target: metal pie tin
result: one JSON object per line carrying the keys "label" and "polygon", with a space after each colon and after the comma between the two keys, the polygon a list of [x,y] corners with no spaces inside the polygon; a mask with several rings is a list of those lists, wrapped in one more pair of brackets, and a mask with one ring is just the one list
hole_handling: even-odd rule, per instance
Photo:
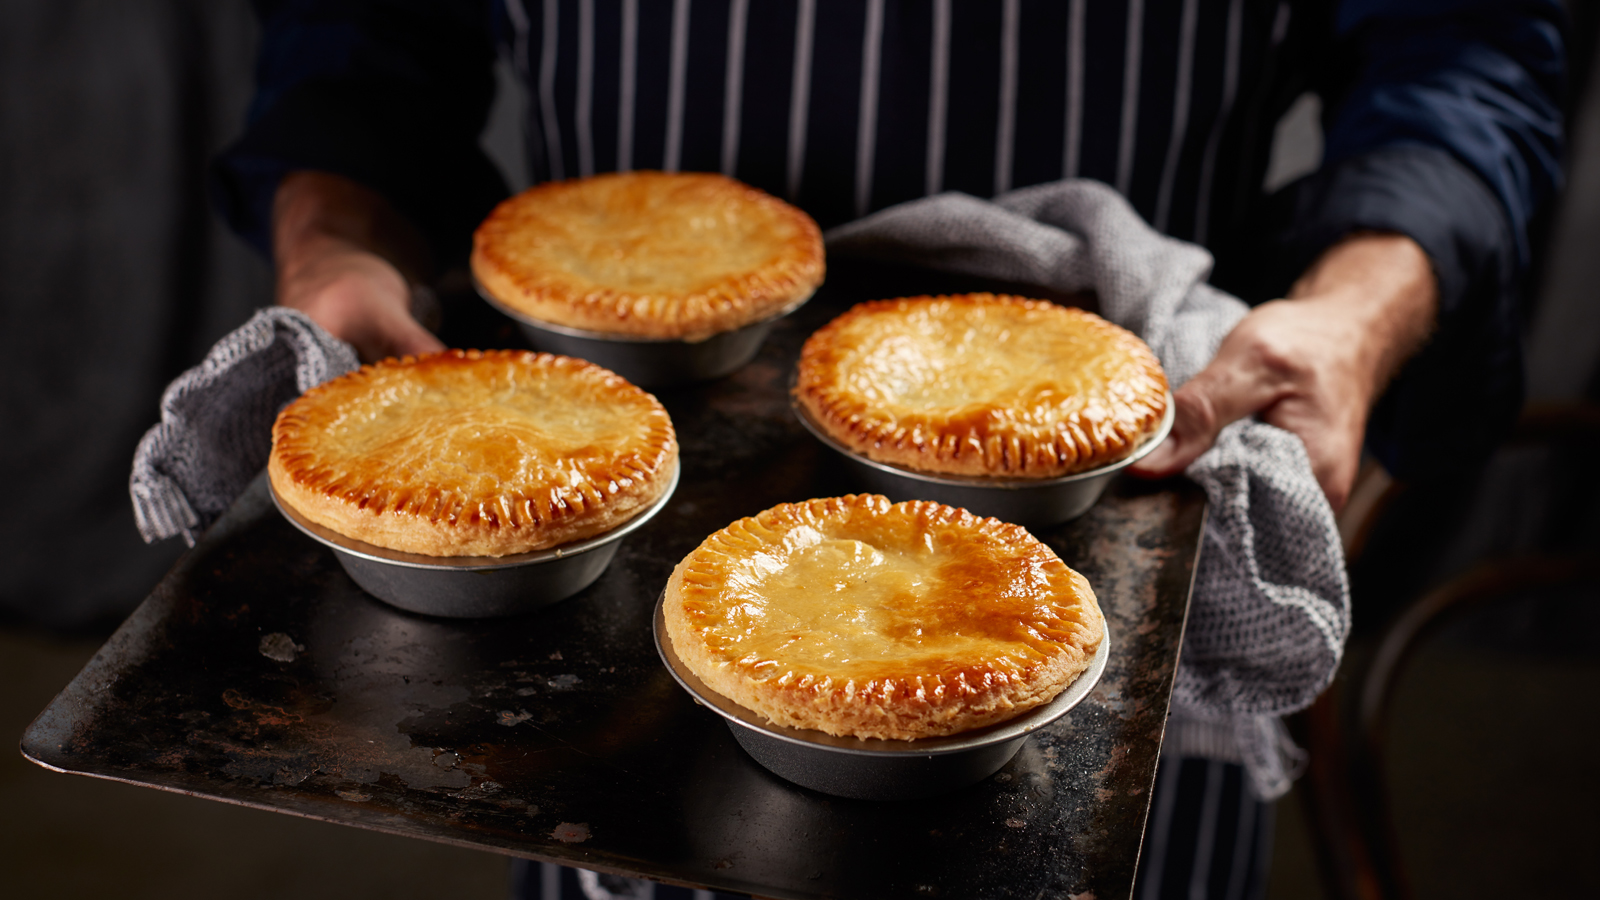
{"label": "metal pie tin", "polygon": [[1106,466],[1053,479],[1013,479],[944,475],[922,472],[869,459],[839,444],[811,417],[791,390],[791,407],[802,425],[820,442],[842,457],[860,484],[895,501],[930,500],[965,509],[977,515],[994,518],[1031,528],[1053,526],[1087,513],[1121,470],[1149,453],[1169,435],[1174,417],[1174,401],[1169,391],[1166,412],[1156,432],[1127,457]]}
{"label": "metal pie tin", "polygon": [[625,523],[600,535],[549,549],[500,557],[438,557],[392,550],[350,538],[308,520],[270,491],[274,504],[295,528],[330,548],[355,583],[375,597],[401,609],[430,616],[457,618],[502,617],[530,612],[572,596],[597,580],[615,555],[622,539],[648,522],[666,506],[677,486],[680,469],[675,468],[664,495]]}
{"label": "metal pie tin", "polygon": [[660,389],[716,379],[734,372],[752,360],[777,322],[806,303],[810,294],[769,317],[729,331],[719,332],[699,341],[654,339],[583,330],[537,320],[495,298],[490,292],[474,279],[476,290],[487,303],[517,322],[526,337],[536,350],[580,358],[607,368],[643,389]]}
{"label": "metal pie tin", "polygon": [[1004,722],[951,736],[910,741],[862,739],[779,725],[707,687],[677,656],[665,631],[664,590],[657,603],[653,623],[657,650],[670,674],[697,702],[723,718],[741,747],[762,766],[787,781],[828,794],[861,800],[912,800],[946,793],[984,780],[1009,762],[1032,732],[1056,722],[1087,696],[1100,680],[1109,658],[1110,638],[1106,630],[1088,669],[1051,702]]}

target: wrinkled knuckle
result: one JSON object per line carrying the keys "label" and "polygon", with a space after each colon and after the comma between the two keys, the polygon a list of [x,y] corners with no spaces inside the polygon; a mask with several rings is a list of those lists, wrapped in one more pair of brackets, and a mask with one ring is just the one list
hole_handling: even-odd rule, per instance
{"label": "wrinkled knuckle", "polygon": [[1304,365],[1304,360],[1283,342],[1274,339],[1270,336],[1257,333],[1252,338],[1249,349],[1258,366],[1273,377],[1290,381],[1300,375]]}

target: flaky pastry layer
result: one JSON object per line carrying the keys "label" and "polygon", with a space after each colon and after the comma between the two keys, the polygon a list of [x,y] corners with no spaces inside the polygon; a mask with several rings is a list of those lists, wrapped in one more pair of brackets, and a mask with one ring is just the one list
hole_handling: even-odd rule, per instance
{"label": "flaky pastry layer", "polygon": [[645,338],[697,340],[777,314],[810,296],[824,276],[823,246],[818,226],[804,212],[756,189],[718,174],[638,171],[542,184],[502,202],[476,230],[471,265],[477,280],[496,299],[538,321],[592,331]]}
{"label": "flaky pastry layer", "polygon": [[806,413],[840,444],[870,459],[932,473],[1015,478],[1053,478],[1103,466],[1127,457],[1158,429],[1166,410],[1168,384],[1157,358],[1137,336],[1084,310],[1015,297],[976,294],[873,301],[855,306],[812,335],[802,349],[795,392]]}
{"label": "flaky pastry layer", "polygon": [[268,476],[279,498],[308,519],[346,536],[391,549],[435,556],[503,556],[554,547],[600,534],[627,521],[663,495],[677,466],[678,447],[671,421],[658,400],[608,370],[577,359],[522,351],[453,351],[381,361],[312,389],[283,409],[274,425]]}
{"label": "flaky pastry layer", "polygon": [[925,500],[893,504],[881,495],[853,495],[778,506],[713,533],[676,567],[667,585],[663,610],[666,630],[676,654],[708,687],[782,725],[862,738],[907,740],[948,735],[1004,721],[1052,700],[1088,667],[1104,633],[1103,619],[1090,585],[1022,527]]}

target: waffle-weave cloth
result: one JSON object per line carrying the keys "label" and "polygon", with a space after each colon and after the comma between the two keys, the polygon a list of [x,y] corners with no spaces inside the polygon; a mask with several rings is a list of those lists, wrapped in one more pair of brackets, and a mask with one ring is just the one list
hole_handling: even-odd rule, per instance
{"label": "waffle-weave cloth", "polygon": [[167,387],[160,402],[161,421],[145,434],[136,451],[129,485],[138,528],[147,542],[182,534],[192,547],[197,535],[226,510],[265,466],[271,448],[271,427],[280,409],[308,389],[359,367],[354,348],[330,335],[302,313],[281,306],[261,310],[239,328],[220,339],[200,364],[184,373]]}

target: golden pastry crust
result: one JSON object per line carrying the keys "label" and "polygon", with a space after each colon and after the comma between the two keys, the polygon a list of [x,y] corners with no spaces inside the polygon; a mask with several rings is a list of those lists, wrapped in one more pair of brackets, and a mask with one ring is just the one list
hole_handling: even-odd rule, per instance
{"label": "golden pastry crust", "polygon": [[1013,478],[1054,478],[1103,466],[1127,457],[1158,429],[1166,411],[1168,384],[1157,358],[1137,336],[1086,311],[1016,297],[976,294],[887,300],[859,304],[812,335],[802,349],[795,395],[810,417],[840,444],[870,459],[932,473]]}
{"label": "golden pastry crust", "polygon": [[782,725],[862,738],[909,740],[948,735],[1004,721],[1050,701],[1087,669],[1104,634],[1103,618],[1089,584],[1023,528],[926,500],[895,504],[878,495],[852,495],[777,506],[715,532],[677,566],[667,585],[663,611],[667,634],[678,657],[710,688]]}
{"label": "golden pastry crust", "polygon": [[476,230],[471,265],[478,282],[497,300],[539,321],[591,331],[644,338],[697,340],[771,316],[808,298],[824,278],[823,244],[818,226],[804,212],[765,193],[719,174],[639,171],[542,184],[502,202]]}
{"label": "golden pastry crust", "polygon": [[666,492],[677,465],[678,447],[670,418],[656,399],[610,371],[577,359],[522,351],[453,351],[381,361],[310,390],[282,410],[274,425],[268,476],[280,499],[306,518],[347,536],[389,549],[434,556],[503,556],[558,546],[609,531],[643,510]]}

